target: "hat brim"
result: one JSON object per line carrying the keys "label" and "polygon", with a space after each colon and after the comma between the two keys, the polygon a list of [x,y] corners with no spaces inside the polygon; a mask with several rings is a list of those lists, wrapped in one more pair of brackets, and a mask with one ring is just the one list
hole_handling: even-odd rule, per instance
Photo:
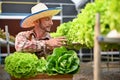
{"label": "hat brim", "polygon": [[57,14],[61,11],[61,8],[57,8],[59,7],[55,8],[50,8],[46,10],[40,11],[33,14],[28,15],[28,16],[21,20],[23,21],[20,22],[20,26],[23,28],[29,28],[34,26],[33,22],[38,19],[49,16],[53,16]]}

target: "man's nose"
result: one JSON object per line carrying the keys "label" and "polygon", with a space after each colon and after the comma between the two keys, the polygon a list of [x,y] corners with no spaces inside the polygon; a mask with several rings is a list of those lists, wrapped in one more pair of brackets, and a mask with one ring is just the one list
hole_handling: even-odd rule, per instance
{"label": "man's nose", "polygon": [[53,21],[51,19],[50,21],[50,25],[53,25]]}

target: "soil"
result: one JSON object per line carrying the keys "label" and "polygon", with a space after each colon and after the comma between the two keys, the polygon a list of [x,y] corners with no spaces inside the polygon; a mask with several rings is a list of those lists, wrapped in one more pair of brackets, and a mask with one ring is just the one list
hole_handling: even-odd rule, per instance
{"label": "soil", "polygon": [[5,71],[3,66],[1,64],[0,67],[0,80],[10,80],[10,75]]}
{"label": "soil", "polygon": [[[120,80],[120,64],[112,63],[111,65],[110,63],[108,68],[108,65],[108,64],[102,64],[101,67],[102,67],[101,72],[101,80]],[[79,69],[78,73],[75,74],[73,80],[93,80],[93,63],[91,62],[87,63],[81,63],[80,70]]]}

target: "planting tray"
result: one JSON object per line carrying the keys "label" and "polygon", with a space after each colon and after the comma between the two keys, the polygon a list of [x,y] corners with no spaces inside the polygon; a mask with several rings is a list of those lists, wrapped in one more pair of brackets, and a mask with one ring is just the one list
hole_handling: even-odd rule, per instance
{"label": "planting tray", "polygon": [[20,78],[20,79],[13,77],[11,77],[11,80],[73,80],[73,75],[68,74],[62,75],[52,75],[52,76],[45,74],[41,74],[37,75],[35,77],[27,78]]}

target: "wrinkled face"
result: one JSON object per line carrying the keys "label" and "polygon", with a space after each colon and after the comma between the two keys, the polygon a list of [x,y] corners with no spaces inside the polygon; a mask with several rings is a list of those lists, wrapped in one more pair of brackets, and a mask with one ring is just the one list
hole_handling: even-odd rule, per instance
{"label": "wrinkled face", "polygon": [[43,17],[45,18],[41,18],[39,21],[40,28],[46,31],[46,32],[50,32],[51,27],[53,24],[52,17]]}

